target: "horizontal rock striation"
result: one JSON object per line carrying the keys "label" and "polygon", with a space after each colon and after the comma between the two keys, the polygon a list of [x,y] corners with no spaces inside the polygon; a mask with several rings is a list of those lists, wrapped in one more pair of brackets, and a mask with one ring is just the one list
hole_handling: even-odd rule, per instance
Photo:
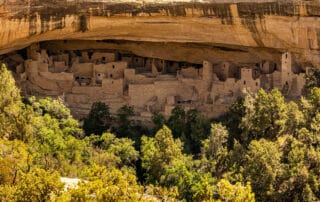
{"label": "horizontal rock striation", "polygon": [[[104,0],[97,1],[73,0],[31,0],[27,1],[15,0],[0,1],[0,54],[23,48],[33,43],[54,40],[93,40],[105,48],[124,49],[134,54],[142,56],[190,62],[199,64],[204,60],[212,61],[216,60],[247,63],[262,60],[279,60],[281,53],[287,51],[292,52],[298,65],[303,66],[309,65],[320,68],[320,1],[314,1],[217,1],[188,1],[184,0],[176,1],[145,1],[131,0],[123,1]],[[51,47],[58,49],[66,48],[65,44],[46,44]],[[84,43],[91,47],[90,43]]]}

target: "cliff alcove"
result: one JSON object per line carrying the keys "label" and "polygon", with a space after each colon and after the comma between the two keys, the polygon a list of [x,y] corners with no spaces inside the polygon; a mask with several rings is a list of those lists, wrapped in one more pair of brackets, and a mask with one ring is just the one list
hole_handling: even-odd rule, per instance
{"label": "cliff alcove", "polygon": [[237,96],[241,95],[243,87],[255,93],[259,88],[270,89],[275,87],[291,98],[301,95],[305,80],[304,76],[310,68],[320,68],[320,5],[318,1],[219,1],[140,1],[136,0],[128,1],[34,1],[9,0],[0,3],[0,55],[1,61],[6,63],[13,70],[24,95],[53,96],[62,96],[77,117],[84,117],[94,101],[103,101],[109,104],[113,113],[124,104],[129,104],[135,107],[138,117],[149,119],[154,113],[159,112],[169,115],[174,106],[183,105],[187,108],[196,108],[211,117],[217,116],[224,112]]}

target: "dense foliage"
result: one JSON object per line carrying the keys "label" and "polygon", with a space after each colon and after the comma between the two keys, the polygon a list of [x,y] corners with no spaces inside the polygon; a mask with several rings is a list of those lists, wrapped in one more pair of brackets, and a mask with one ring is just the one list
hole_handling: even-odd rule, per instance
{"label": "dense foliage", "polygon": [[[196,110],[185,111],[181,106],[175,108],[169,118],[158,114],[153,117],[153,128],[149,129],[131,119],[135,114],[133,107],[124,105],[113,117],[109,111],[109,107],[103,103],[94,103],[88,117],[84,120],[83,131],[78,121],[72,118],[70,111],[62,102],[49,98],[22,98],[9,71],[2,65],[0,73],[0,201],[177,201],[181,200],[190,201],[316,201],[320,199],[320,88],[310,88],[307,96],[296,102],[287,102],[278,90],[267,92],[261,90],[255,95],[248,94],[233,104],[228,113],[217,121],[211,121]],[[77,187],[66,189],[60,179],[61,176],[81,179]]]}

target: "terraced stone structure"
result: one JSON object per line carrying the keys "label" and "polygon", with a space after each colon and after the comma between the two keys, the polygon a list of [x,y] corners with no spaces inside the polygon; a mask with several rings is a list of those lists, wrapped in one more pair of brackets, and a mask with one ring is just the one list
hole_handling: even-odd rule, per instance
{"label": "terraced stone structure", "polygon": [[136,0],[118,1],[106,0],[102,1],[61,1],[33,1],[7,0],[0,2],[0,55],[0,60],[8,65],[13,71],[23,94],[28,95],[62,97],[75,116],[81,118],[87,114],[92,103],[96,101],[106,102],[113,112],[125,104],[134,105],[137,119],[149,120],[152,115],[159,112],[168,116],[173,108],[178,105],[199,110],[210,117],[218,117],[244,90],[255,92],[260,88],[269,89],[278,88],[291,100],[302,94],[308,68],[320,68],[320,1],[230,1],[226,0],[188,1],[184,0],[176,1],[140,1]]}

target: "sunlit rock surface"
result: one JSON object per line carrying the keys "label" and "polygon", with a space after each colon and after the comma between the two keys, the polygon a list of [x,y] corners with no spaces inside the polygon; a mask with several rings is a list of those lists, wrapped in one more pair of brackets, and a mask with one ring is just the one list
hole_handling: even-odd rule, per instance
{"label": "sunlit rock surface", "polygon": [[243,94],[243,88],[255,93],[261,88],[267,90],[278,88],[288,99],[295,99],[304,93],[305,78],[311,67],[320,68],[320,1],[295,1],[209,0],[205,1],[195,0],[190,1],[184,0],[171,1],[165,0],[98,1],[72,0],[25,0],[0,0],[0,62],[5,62],[13,72],[23,95],[49,96],[62,98],[76,118],[86,117],[93,102],[101,101],[108,104],[113,114],[123,105],[130,105],[134,107],[138,121],[150,120],[153,114],[160,113],[169,116],[175,106],[183,106],[187,109],[196,109],[209,117],[216,117],[224,113],[237,97]]}
{"label": "sunlit rock surface", "polygon": [[[310,65],[319,67],[320,59],[319,51],[320,41],[320,1],[229,1],[225,0],[189,1],[148,0],[144,1],[135,0],[117,1],[108,0],[102,1],[58,1],[46,0],[36,1],[7,0],[0,2],[0,54],[23,48],[35,42],[57,40],[94,40],[94,42],[76,43],[79,47],[85,49],[92,46],[103,48],[109,48],[122,49],[144,57],[154,57],[162,59],[191,62],[201,64],[204,59],[212,62],[223,61],[250,63],[261,60],[279,60],[281,53],[288,51],[293,54],[297,63],[303,65]],[[66,44],[48,43],[49,46],[59,49],[66,48]]]}

